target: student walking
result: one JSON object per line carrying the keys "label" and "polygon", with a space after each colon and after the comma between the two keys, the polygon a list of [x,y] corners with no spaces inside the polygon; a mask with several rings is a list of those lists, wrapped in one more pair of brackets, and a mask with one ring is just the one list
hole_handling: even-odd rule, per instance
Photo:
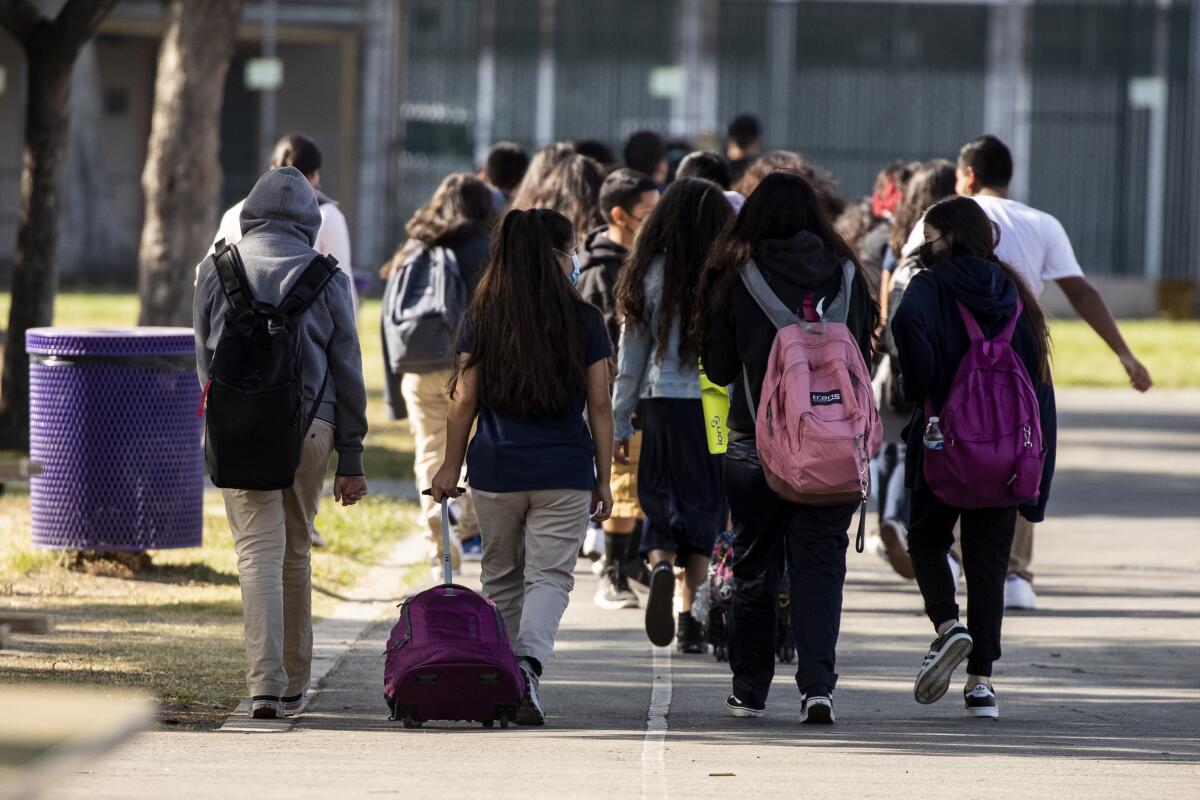
{"label": "student walking", "polygon": [[[667,646],[677,635],[680,653],[706,653],[702,622],[691,614],[695,592],[705,582],[714,542],[724,528],[728,513],[721,485],[721,458],[708,453],[705,415],[702,409],[698,367],[699,348],[686,335],[705,258],[720,232],[732,217],[732,210],[720,187],[708,180],[684,177],[673,182],[644,225],[630,260],[619,278],[616,295],[623,320],[614,397],[615,438],[618,462],[625,459],[635,433],[632,416],[639,405],[643,436],[637,479],[638,499],[645,515],[641,548],[653,566],[645,618],[646,632],[654,645]],[[682,608],[676,621],[674,611],[675,565],[684,569]]]}
{"label": "student walking", "polygon": [[[268,324],[257,325],[264,308],[250,309],[251,302],[281,306],[287,296],[307,302],[294,316],[270,319],[271,337],[289,334],[297,349],[300,388],[295,437],[303,437],[292,484],[285,489],[227,488],[221,489],[236,552],[243,602],[249,686],[254,717],[273,718],[296,708],[309,684],[312,644],[310,541],[331,452],[338,452],[333,494],[344,505],[352,505],[367,494],[362,455],[366,423],[366,398],[348,277],[334,269],[314,291],[307,282],[316,254],[313,248],[322,219],[316,194],[300,170],[286,166],[261,176],[243,204],[239,221],[243,235],[235,250],[244,266],[244,281],[223,281],[213,256],[206,257],[199,267],[193,310],[198,372],[202,383],[209,385],[215,368],[214,353],[232,345],[234,352],[255,352],[255,331],[265,334]],[[231,468],[243,468],[246,461],[296,447],[296,442],[269,442],[272,452],[262,453],[262,442],[233,443],[239,457]],[[238,408],[222,408],[215,391],[210,397],[209,444],[212,451],[213,417]],[[263,476],[255,475],[237,486],[255,486]],[[307,430],[300,429],[300,418],[312,421]],[[279,416],[287,418],[288,408],[281,403]],[[226,277],[236,277],[237,269],[231,267]],[[291,352],[282,355],[291,364]]]}
{"label": "student walking", "polygon": [[[1049,334],[1035,295],[1016,272],[996,256],[999,229],[973,200],[959,197],[941,201],[926,212],[920,257],[923,268],[912,280],[891,323],[897,345],[905,394],[917,403],[908,432],[908,485],[912,492],[908,546],[927,614],[938,633],[917,676],[914,692],[919,703],[932,703],[945,694],[955,667],[968,657],[965,707],[970,716],[997,718],[999,711],[991,679],[994,662],[1000,658],[1006,570],[1018,512],[1031,522],[1043,519],[1054,467],[1056,421],[1053,389],[1049,375]],[[969,611],[968,625],[961,624],[947,555],[954,542],[954,525],[961,520],[962,563],[966,574]],[[989,478],[993,461],[1000,466],[996,481]],[[1004,362],[1010,344],[1016,359]]]}
{"label": "student walking", "polygon": [[[618,276],[641,227],[661,197],[657,184],[644,174],[627,168],[619,168],[605,179],[600,192],[600,206],[607,224],[590,231],[585,240],[578,290],[583,298],[602,311],[611,340],[615,343],[621,337],[615,295]],[[638,502],[636,476],[642,436],[638,429],[630,438],[625,463],[617,462],[613,467],[612,486],[614,502],[613,516],[603,523],[604,537],[604,565],[595,599],[597,605],[612,610],[639,607],[638,597],[629,586],[630,578],[643,578],[644,567],[638,550],[636,529],[642,515]]]}
{"label": "student walking", "polygon": [[[1113,351],[1129,378],[1130,385],[1139,392],[1148,391],[1152,384],[1151,376],[1127,345],[1102,296],[1085,276],[1062,224],[1052,215],[1009,198],[1008,191],[1014,169],[1011,154],[1007,146],[995,136],[983,136],[964,145],[960,151],[956,169],[956,190],[959,195],[971,197],[999,227],[1000,238],[995,250],[998,258],[1018,272],[1035,297],[1041,297],[1046,282],[1055,282],[1078,314]],[[1017,523],[1005,587],[1005,604],[1007,608],[1031,610],[1036,607],[1032,568],[1034,526],[1021,517]],[[918,226],[909,242],[918,244],[923,233]]]}
{"label": "student walking", "polygon": [[[409,238],[381,272],[385,280],[406,269],[415,276],[413,281],[430,285],[448,281],[462,286],[465,295],[452,311],[462,312],[479,282],[489,257],[494,208],[488,187],[477,178],[465,173],[453,173],[444,179],[429,201],[414,213],[404,229]],[[434,342],[421,341],[422,328],[412,337],[402,337],[405,352],[390,352],[388,335],[384,335],[385,365],[389,376],[384,393],[397,418],[396,392],[399,388],[414,440],[414,473],[418,491],[428,487],[437,466],[446,458],[446,420],[451,402],[447,387],[454,366],[453,336],[458,324],[457,317],[434,329]],[[427,495],[420,495],[430,553],[431,569],[440,576],[442,537],[440,507]],[[458,536],[451,537],[453,569],[459,570],[463,553],[462,539],[470,538],[478,528],[470,498],[463,498],[458,505]],[[385,318],[397,309],[384,308]],[[393,349],[398,351],[400,342],[393,342]],[[441,270],[440,276],[431,275],[434,270]],[[430,347],[444,352],[429,353]]]}
{"label": "student walking", "polygon": [[[613,352],[599,311],[581,299],[573,287],[580,273],[573,224],[559,212],[543,209],[508,212],[497,235],[492,258],[467,312],[458,345],[460,354],[451,382],[446,461],[432,478],[433,500],[459,496],[459,476],[465,459],[483,536],[482,587],[484,595],[496,603],[506,623],[526,684],[517,723],[541,726],[546,721],[539,695],[539,680],[552,655],[557,630],[574,584],[574,569],[590,513],[599,522],[611,514],[612,419],[608,359]],[[478,427],[467,448],[471,427],[478,417]]]}
{"label": "student walking", "polygon": [[[762,717],[775,668],[777,590],[785,568],[789,579],[791,624],[797,652],[797,683],[803,701],[802,723],[833,722],[832,694],[837,680],[835,665],[850,522],[859,502],[822,506],[795,504],[776,494],[767,482],[757,448],[754,409],[758,409],[777,328],[745,286],[740,274],[753,262],[773,294],[798,316],[845,303],[846,324],[867,364],[872,360],[872,335],[878,319],[878,307],[853,254],[833,229],[814,188],[798,175],[779,173],[766,176],[715,245],[702,279],[693,338],[701,348],[703,365],[711,381],[734,386],[729,417],[730,441],[724,464],[724,483],[734,522],[734,588],[730,653],[734,689],[726,702],[730,715]],[[845,401],[831,392],[819,395],[816,402],[831,404]],[[852,266],[852,280],[846,280],[845,265]]]}
{"label": "student walking", "polygon": [[[916,168],[904,189],[903,198],[895,213],[890,235],[889,248],[883,263],[880,288],[880,302],[886,354],[876,372],[875,379],[880,397],[880,412],[884,427],[885,444],[877,463],[876,487],[879,504],[879,536],[875,548],[901,577],[911,580],[914,576],[907,548],[907,529],[909,513],[909,492],[906,488],[906,445],[902,434],[912,413],[912,402],[905,397],[900,384],[899,365],[894,339],[887,324],[890,312],[895,308],[919,266],[916,254],[921,241],[909,241],[910,232],[923,230],[921,218],[926,209],[938,201],[954,195],[954,165],[944,160],[931,160]],[[951,569],[961,575],[956,551],[951,551]]]}

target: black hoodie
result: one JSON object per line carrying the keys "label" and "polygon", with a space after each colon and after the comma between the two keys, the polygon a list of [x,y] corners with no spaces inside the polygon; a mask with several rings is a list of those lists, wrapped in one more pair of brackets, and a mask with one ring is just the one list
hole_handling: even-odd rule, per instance
{"label": "black hoodie", "polygon": [[593,230],[586,236],[581,261],[581,271],[577,286],[579,292],[582,297],[601,311],[615,351],[616,346],[619,342],[620,326],[617,316],[614,292],[620,269],[628,254],[628,250],[610,239],[607,234],[607,225]]}
{"label": "black hoodie", "polygon": [[[746,400],[742,371],[745,366],[757,407],[776,330],[738,277],[732,284],[729,300],[716,319],[710,320],[709,334],[703,348],[702,359],[707,377],[719,385],[734,385],[728,421],[733,440],[754,438],[755,423]],[[842,273],[839,260],[816,235],[802,231],[789,239],[765,240],[755,261],[771,289],[787,305],[801,315],[806,296],[813,295],[814,308],[823,298],[827,307],[841,289]],[[868,285],[857,275],[852,290],[847,325],[858,343],[866,362],[871,363],[874,322]]]}
{"label": "black hoodie", "polygon": [[[934,409],[940,409],[948,394],[956,372],[971,343],[954,300],[958,300],[972,312],[986,336],[996,336],[1015,312],[1019,294],[1002,269],[996,263],[971,256],[957,256],[942,260],[913,277],[890,323],[899,355],[903,393],[917,403],[907,431],[906,482],[909,488],[924,488],[923,465],[923,433],[926,423],[923,401],[929,395]],[[1056,439],[1056,412],[1052,382],[1039,380],[1040,364],[1037,338],[1028,314],[1023,313],[1012,338],[1012,347],[1025,366],[1038,397],[1043,439],[1047,452],[1038,505],[1021,508],[1022,515],[1035,522],[1043,520],[1055,463]]]}

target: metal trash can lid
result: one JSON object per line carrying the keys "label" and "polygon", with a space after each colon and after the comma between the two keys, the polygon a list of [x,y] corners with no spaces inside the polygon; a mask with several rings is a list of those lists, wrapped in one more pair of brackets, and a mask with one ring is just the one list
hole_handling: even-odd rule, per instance
{"label": "metal trash can lid", "polygon": [[194,355],[195,348],[193,329],[178,327],[147,327],[64,328],[33,328],[26,331],[26,352],[31,355],[62,357],[98,356],[102,357],[179,356]]}

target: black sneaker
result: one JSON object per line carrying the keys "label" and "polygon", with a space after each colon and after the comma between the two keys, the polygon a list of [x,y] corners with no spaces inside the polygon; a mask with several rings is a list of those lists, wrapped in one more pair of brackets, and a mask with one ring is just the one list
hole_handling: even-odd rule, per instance
{"label": "black sneaker", "polygon": [[675,626],[673,607],[674,602],[675,576],[672,565],[666,561],[661,561],[652,571],[650,579],[650,591],[645,612],[645,627],[649,639],[655,646],[668,646],[674,638]]}
{"label": "black sneaker", "polygon": [[256,695],[251,698],[251,717],[255,719],[276,719],[282,716],[283,710],[279,696]]}
{"label": "black sneaker", "polygon": [[650,579],[651,573],[645,562],[639,556],[634,560],[624,561],[621,566],[621,572],[628,580],[637,584],[648,591],[650,587]]}
{"label": "black sneaker", "polygon": [[611,610],[628,609],[635,609],[639,607],[639,601],[637,596],[630,588],[627,581],[619,572],[616,564],[607,564],[601,576],[598,588],[594,600],[596,604],[602,608]]}
{"label": "black sneaker", "polygon": [[949,629],[934,640],[927,655],[923,661],[914,685],[914,696],[918,703],[929,704],[936,702],[946,693],[953,673],[959,664],[970,655],[973,647],[973,640],[967,628],[956,621]]}
{"label": "black sneaker", "polygon": [[802,709],[799,722],[803,724],[832,724],[835,720],[831,692],[823,689],[815,689],[808,693],[801,693]]}
{"label": "black sneaker", "polygon": [[978,683],[968,690],[964,690],[965,710],[969,717],[998,719],[999,714],[996,696],[993,688],[983,683]]}
{"label": "black sneaker", "polygon": [[519,707],[516,721],[518,725],[535,726],[545,725],[545,716],[544,711],[540,703],[539,690],[540,679],[532,665],[523,659],[518,662],[524,678],[525,688]]}
{"label": "black sneaker", "polygon": [[756,707],[741,700],[735,695],[731,694],[727,699],[725,704],[728,712],[732,717],[747,718],[759,718],[765,715],[765,707]]}
{"label": "black sneaker", "polygon": [[703,626],[700,622],[694,618],[690,612],[681,612],[678,617],[676,637],[678,641],[677,647],[679,652],[685,654],[704,654],[708,652],[707,642],[705,641]]}

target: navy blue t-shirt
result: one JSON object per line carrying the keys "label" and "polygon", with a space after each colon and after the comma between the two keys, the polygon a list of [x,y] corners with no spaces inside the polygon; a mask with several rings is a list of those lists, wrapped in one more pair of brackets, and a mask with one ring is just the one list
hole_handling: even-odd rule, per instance
{"label": "navy blue t-shirt", "polygon": [[[576,392],[566,413],[558,418],[528,418],[500,412],[481,404],[478,412],[477,429],[467,451],[468,481],[473,488],[488,492],[505,492],[568,489],[592,491],[596,486],[593,442],[585,420],[586,392],[581,389]],[[583,326],[585,363],[589,366],[612,356],[612,348],[602,314],[591,305],[582,302],[575,304]],[[459,353],[471,353],[475,334],[468,321],[463,327],[458,346]]]}

